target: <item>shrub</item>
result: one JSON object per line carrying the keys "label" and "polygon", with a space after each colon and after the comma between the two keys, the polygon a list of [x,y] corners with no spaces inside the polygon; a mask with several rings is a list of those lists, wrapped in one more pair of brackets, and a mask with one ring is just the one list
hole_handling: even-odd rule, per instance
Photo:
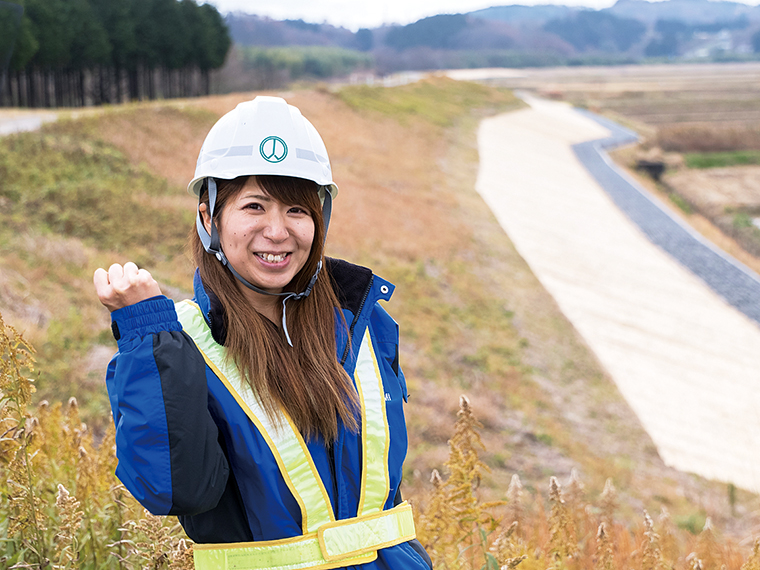
{"label": "shrub", "polygon": [[144,568],[144,560],[150,560],[150,568],[189,569],[186,543],[174,518],[152,517],[144,512],[115,477],[116,458],[113,425],[96,447],[92,433],[80,419],[77,401],[73,397],[67,405],[40,403],[34,415],[29,409],[34,388],[34,350],[14,328],[6,325],[0,315],[0,505],[0,523],[5,539],[0,542],[0,559],[6,567],[73,569]]}

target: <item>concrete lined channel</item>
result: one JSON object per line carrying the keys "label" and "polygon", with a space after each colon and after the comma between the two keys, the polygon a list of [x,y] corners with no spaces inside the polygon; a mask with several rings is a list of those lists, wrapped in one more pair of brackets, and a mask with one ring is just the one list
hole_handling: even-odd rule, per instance
{"label": "concrete lined channel", "polygon": [[477,188],[524,259],[604,365],[654,441],[664,461],[674,467],[760,492],[760,325],[760,281],[754,273],[715,248],[660,208],[658,201],[616,169],[599,149],[633,134],[557,102],[528,98],[531,107],[482,121],[479,131],[480,165]]}
{"label": "concrete lined channel", "polygon": [[580,143],[572,146],[576,156],[615,203],[645,234],[650,240],[702,280],[714,291],[730,304],[760,325],[760,277],[750,269],[720,250],[674,216],[661,204],[612,163],[605,151],[638,140],[634,133],[602,117],[579,110],[583,114],[610,130],[612,136],[599,140]]}

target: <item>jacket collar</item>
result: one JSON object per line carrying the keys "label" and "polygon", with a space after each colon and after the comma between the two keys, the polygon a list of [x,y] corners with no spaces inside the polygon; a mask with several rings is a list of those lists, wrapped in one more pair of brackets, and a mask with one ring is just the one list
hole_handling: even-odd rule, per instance
{"label": "jacket collar", "polygon": [[[335,258],[325,258],[325,272],[331,279],[342,309],[350,311],[354,321],[378,300],[389,300],[395,287],[387,281],[374,275],[370,269]],[[226,333],[224,313],[221,303],[216,296],[213,291],[204,287],[197,268],[194,277],[194,292],[195,300],[201,309],[208,323],[214,338],[218,343],[223,345],[226,338]]]}

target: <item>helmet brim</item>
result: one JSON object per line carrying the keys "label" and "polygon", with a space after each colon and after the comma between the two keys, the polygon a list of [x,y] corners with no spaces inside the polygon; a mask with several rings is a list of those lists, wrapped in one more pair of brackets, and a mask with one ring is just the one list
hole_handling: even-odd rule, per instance
{"label": "helmet brim", "polygon": [[[187,188],[189,193],[197,198],[200,196],[200,195],[204,180],[209,177],[204,176],[195,178],[190,182]],[[324,203],[324,192],[329,191],[334,201],[338,194],[338,187],[334,182],[326,185],[320,185],[319,188],[320,202]],[[227,178],[223,176],[216,176],[213,178],[221,179],[225,179],[229,180],[234,178]],[[249,176],[255,176],[254,174]]]}

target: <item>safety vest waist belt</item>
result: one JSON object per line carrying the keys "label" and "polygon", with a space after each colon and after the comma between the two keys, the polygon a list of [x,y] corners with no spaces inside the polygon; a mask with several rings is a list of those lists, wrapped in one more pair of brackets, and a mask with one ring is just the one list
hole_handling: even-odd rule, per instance
{"label": "safety vest waist belt", "polygon": [[369,562],[375,559],[377,550],[415,539],[415,532],[411,506],[405,502],[389,510],[324,524],[315,532],[302,536],[274,541],[220,544],[195,544],[194,549],[195,569],[202,570],[324,570]]}

